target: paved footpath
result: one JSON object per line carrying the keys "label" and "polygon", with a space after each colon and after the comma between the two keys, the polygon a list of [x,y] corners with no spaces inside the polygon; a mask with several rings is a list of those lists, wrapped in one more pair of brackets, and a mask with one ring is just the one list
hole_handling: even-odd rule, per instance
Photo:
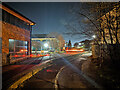
{"label": "paved footpath", "polygon": [[89,88],[87,89],[92,88],[101,88],[101,86],[100,86],[93,80],[89,77],[84,74],[81,70],[82,65],[85,60],[87,60],[87,57],[85,57],[89,55],[87,54],[83,55],[81,56],[83,57],[79,57],[72,61],[73,62],[68,62],[70,63],[66,66],[62,67],[60,71],[58,73],[56,77],[56,87],[57,89],[62,88]]}

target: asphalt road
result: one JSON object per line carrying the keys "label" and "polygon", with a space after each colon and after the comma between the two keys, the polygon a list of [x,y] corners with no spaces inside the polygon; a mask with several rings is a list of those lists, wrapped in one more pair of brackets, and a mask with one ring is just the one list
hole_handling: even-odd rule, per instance
{"label": "asphalt road", "polygon": [[76,64],[72,62],[78,61],[77,60],[79,61],[76,63],[80,65],[76,66],[77,68],[81,69],[81,67],[82,63],[78,63],[79,62],[84,59],[82,58],[83,59],[78,59],[81,58],[81,54],[77,55],[68,56],[64,55],[58,55],[60,54],[54,56],[56,56],[56,59],[52,60],[51,65],[48,67],[40,71],[34,76],[22,84],[21,87],[22,89],[35,88],[37,89],[42,88],[42,89],[45,88],[54,88],[58,89],[63,88],[92,88],[94,87],[80,75],[76,73],[74,69],[73,69]]}
{"label": "asphalt road", "polygon": [[2,88],[6,89],[7,88],[14,83],[17,79],[22,77],[23,76],[30,71],[29,70],[29,69],[41,63],[42,62],[46,61],[47,60],[51,59],[52,56],[44,56],[44,57],[30,58],[20,62],[17,62],[17,63],[6,66],[3,66],[2,69]]}
{"label": "asphalt road", "polygon": [[51,61],[52,62],[48,64],[50,64],[50,66],[40,71],[34,76],[28,80],[23,84],[21,88],[24,89],[25,89],[28,88],[26,89],[31,88],[54,88],[55,82],[54,83],[55,79],[55,78],[61,67],[65,65],[65,63],[62,59],[57,56],[55,56],[56,58],[55,59]]}
{"label": "asphalt road", "polygon": [[[38,70],[36,74],[29,78],[24,80],[24,82],[20,84],[18,88],[26,89],[31,88],[29,89],[36,88],[71,88],[93,88],[93,86],[89,84],[93,82],[87,83],[90,82],[86,80],[88,77],[86,79],[81,75],[83,74],[78,74],[78,73],[81,68],[82,62],[80,61],[84,61],[86,56],[83,56],[82,53],[80,54],[73,55],[63,54],[55,54],[51,56],[40,57],[38,58],[33,58],[26,60],[23,61],[9,66],[3,67],[3,84],[2,84],[4,89],[6,89],[11,86],[15,84],[15,83],[20,81],[18,80],[21,78],[26,78],[25,75],[25,74],[30,72],[28,71],[33,67],[39,65],[43,67],[37,67],[42,69]],[[29,77],[28,75],[27,77]],[[41,65],[42,64],[44,65]]]}

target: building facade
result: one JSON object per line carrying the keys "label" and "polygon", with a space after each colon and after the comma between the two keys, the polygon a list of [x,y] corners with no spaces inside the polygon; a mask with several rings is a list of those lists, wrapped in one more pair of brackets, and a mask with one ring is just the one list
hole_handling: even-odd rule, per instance
{"label": "building facade", "polygon": [[[110,53],[114,51],[116,46],[117,49],[118,49],[119,52],[120,50],[120,48],[118,48],[117,47],[120,46],[120,6],[119,4],[115,6],[114,7],[114,8],[102,16],[98,21],[100,21],[100,26],[102,36],[101,34],[100,39],[100,43],[99,41],[100,46],[96,45],[97,44],[92,45],[92,49],[93,57],[98,58],[96,57],[100,57],[109,58],[109,54],[107,53]],[[108,49],[109,46],[109,51]]]}
{"label": "building facade", "polygon": [[38,52],[45,51],[50,51],[50,50],[54,51],[58,48],[59,42],[55,37],[48,37],[48,35],[46,34],[32,34],[32,40],[31,38],[32,42],[32,50],[33,54],[36,50]]}
{"label": "building facade", "polygon": [[0,25],[2,25],[1,37],[2,51],[2,64],[4,65],[8,63],[9,61],[8,61],[10,58],[10,61],[18,59],[22,58],[28,55],[30,55],[30,47],[31,49],[30,45],[31,43],[30,38],[32,27],[35,23],[24,16],[15,10],[6,5],[7,4],[2,3],[1,5],[0,3],[0,8],[2,12],[2,19],[0,21]]}
{"label": "building facade", "polygon": [[118,42],[120,42],[120,5],[116,5],[118,6],[114,6],[114,9],[110,11],[101,17],[101,31],[102,29],[101,43],[104,44],[105,43],[104,38],[105,37],[106,42],[109,44],[116,44],[118,39]]}

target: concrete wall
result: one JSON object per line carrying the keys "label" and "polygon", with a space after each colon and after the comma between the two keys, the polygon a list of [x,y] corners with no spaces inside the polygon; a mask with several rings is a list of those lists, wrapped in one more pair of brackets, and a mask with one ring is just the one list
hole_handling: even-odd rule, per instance
{"label": "concrete wall", "polygon": [[6,60],[7,55],[9,52],[9,39],[13,39],[17,40],[28,41],[29,45],[28,44],[29,48],[28,46],[29,50],[28,51],[30,55],[30,31],[22,29],[14,25],[13,25],[3,22],[0,21],[0,25],[2,22],[2,63],[3,65],[7,63],[7,58]]}

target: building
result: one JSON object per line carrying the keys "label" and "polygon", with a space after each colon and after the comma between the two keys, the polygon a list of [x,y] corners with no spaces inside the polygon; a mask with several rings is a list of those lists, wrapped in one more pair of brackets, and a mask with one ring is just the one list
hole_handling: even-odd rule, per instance
{"label": "building", "polygon": [[32,34],[32,50],[33,54],[35,51],[40,53],[42,50],[45,51],[50,51],[50,50],[54,51],[58,49],[58,46],[59,42],[55,37],[51,37],[47,35],[49,34]]}
{"label": "building", "polygon": [[105,35],[105,39],[108,44],[115,44],[117,42],[117,38],[119,43],[120,41],[120,5],[116,5],[118,6],[114,6],[115,8],[107,13],[101,17],[101,28],[104,32],[104,35],[102,31],[101,43],[104,44],[105,44],[104,37]]}
{"label": "building", "polygon": [[79,42],[79,48],[84,48],[86,50],[91,50],[91,44],[92,40],[87,40],[86,38],[86,40]]}
{"label": "building", "polygon": [[[118,50],[117,54],[120,50],[120,48],[117,48],[120,44],[120,4],[119,4],[115,6],[114,7],[114,8],[102,16],[98,21],[100,21],[101,34],[102,34],[100,37],[100,42],[99,40],[100,46],[94,44],[92,47],[92,49],[93,57],[97,58],[98,57],[102,57],[106,58],[110,57],[108,55],[108,53],[112,53],[111,54],[114,52],[115,48],[116,47]],[[109,50],[108,52],[108,48],[109,46]]]}
{"label": "building", "polygon": [[0,5],[0,9],[2,12],[2,19],[0,19],[0,25],[2,26],[2,30],[0,36],[1,41],[0,43],[2,47],[2,51],[1,50],[0,52],[2,52],[2,60],[2,64],[5,65],[9,62],[8,60],[10,59],[10,63],[11,62],[18,59],[25,57],[26,55],[30,55],[31,48],[30,46],[31,44],[30,37],[32,29],[32,26],[36,24],[35,23],[15,10],[11,8],[7,5],[3,3],[1,4]]}

